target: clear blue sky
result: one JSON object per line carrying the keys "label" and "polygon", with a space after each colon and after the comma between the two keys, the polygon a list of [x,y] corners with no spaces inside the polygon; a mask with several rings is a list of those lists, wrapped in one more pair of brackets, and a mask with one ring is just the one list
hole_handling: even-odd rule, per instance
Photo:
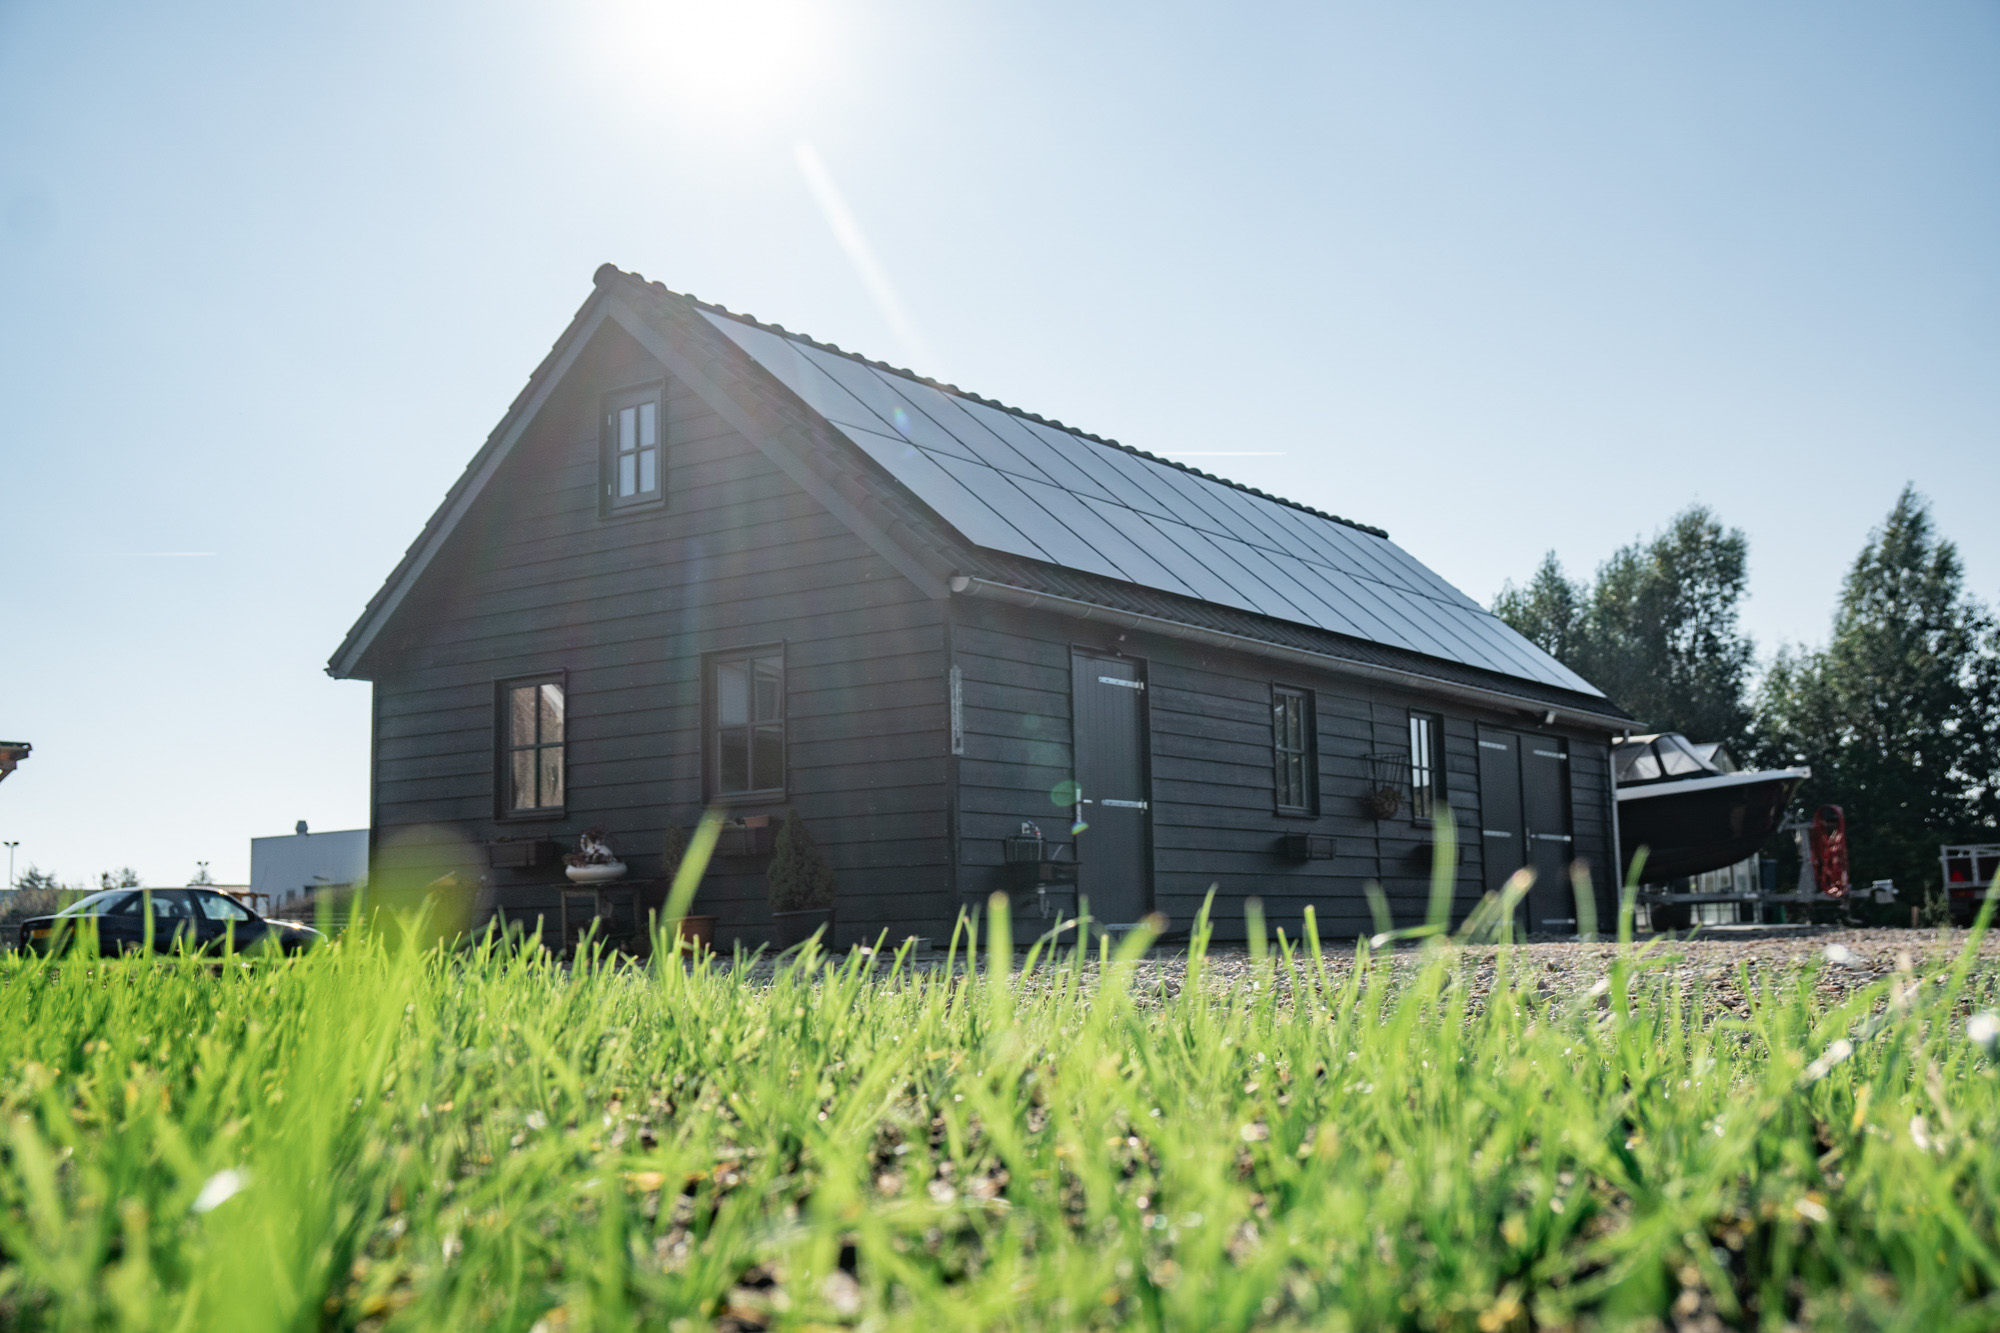
{"label": "clear blue sky", "polygon": [[38,748],[0,791],[0,838],[69,879],[130,863],[152,883],[184,881],[198,859],[243,879],[250,836],[367,822],[367,685],[327,679],[322,664],[609,260],[699,295],[1158,452],[1280,455],[1207,458],[1210,469],[1378,525],[1482,601],[1553,547],[1578,571],[1700,499],[1751,535],[1753,591],[1746,620],[1762,646],[1821,639],[1842,571],[1906,480],[1927,491],[1984,599],[2000,592],[2000,5],[1969,3],[1179,5],[836,3],[125,4],[0,0],[0,735]]}

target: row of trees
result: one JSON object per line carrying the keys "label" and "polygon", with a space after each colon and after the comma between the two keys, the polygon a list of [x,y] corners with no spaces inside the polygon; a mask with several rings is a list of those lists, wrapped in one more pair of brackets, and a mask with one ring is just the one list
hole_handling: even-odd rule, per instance
{"label": "row of trees", "polygon": [[1759,675],[1755,645],[1739,626],[1739,606],[1747,585],[1747,539],[1700,505],[1680,513],[1660,534],[1617,551],[1590,580],[1569,577],[1552,551],[1525,587],[1506,586],[1495,603],[1496,613],[1653,728],[1726,743],[1740,757],[1764,765],[1806,763],[1814,774],[1798,796],[1801,807],[1838,803],[1847,811],[1856,880],[1891,878],[1907,888],[1936,883],[1939,843],[1994,838],[2000,825],[2000,625],[1967,588],[1956,546],[1937,534],[1925,499],[1908,487],[1848,570],[1824,648],[1782,647]]}

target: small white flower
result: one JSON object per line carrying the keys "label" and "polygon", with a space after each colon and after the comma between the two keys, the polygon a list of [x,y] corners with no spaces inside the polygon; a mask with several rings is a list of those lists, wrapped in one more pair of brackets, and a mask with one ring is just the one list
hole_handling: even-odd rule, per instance
{"label": "small white flower", "polygon": [[541,1111],[531,1111],[525,1118],[525,1122],[529,1129],[538,1130],[546,1128],[549,1122],[546,1117]]}
{"label": "small white flower", "polygon": [[1832,1043],[1824,1054],[1807,1066],[1805,1073],[1807,1083],[1812,1083],[1824,1078],[1833,1068],[1850,1057],[1854,1049],[1852,1044],[1847,1038],[1841,1038]]}
{"label": "small white flower", "polygon": [[1911,1118],[1909,1126],[1909,1131],[1912,1141],[1920,1151],[1929,1151],[1931,1146],[1926,1119],[1921,1115],[1916,1115]]}
{"label": "small white flower", "polygon": [[2000,1013],[1985,1011],[1974,1015],[1968,1021],[1966,1030],[1968,1039],[1991,1055],[2000,1044]]}
{"label": "small white flower", "polygon": [[211,1177],[204,1185],[191,1206],[193,1212],[200,1214],[208,1213],[240,1192],[247,1185],[248,1178],[245,1172],[235,1169],[226,1169]]}
{"label": "small white flower", "polygon": [[1852,950],[1841,944],[1835,943],[1826,946],[1822,952],[1826,961],[1834,966],[1849,967],[1858,965],[1859,960]]}

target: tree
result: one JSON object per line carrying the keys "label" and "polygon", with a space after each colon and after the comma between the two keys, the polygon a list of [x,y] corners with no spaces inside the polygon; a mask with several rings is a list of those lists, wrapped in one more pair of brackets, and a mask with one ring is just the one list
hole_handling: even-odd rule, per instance
{"label": "tree", "polygon": [[136,888],[141,886],[141,880],[136,870],[128,866],[114,871],[102,872],[99,877],[101,890],[127,888]]}
{"label": "tree", "polygon": [[1845,580],[1826,648],[1781,651],[1758,692],[1755,710],[1766,762],[1806,762],[1814,773],[1799,795],[1802,809],[1833,802],[1845,808],[1855,882],[1892,877],[1908,893],[1936,881],[1938,844],[1977,837],[1995,821],[2000,762],[1995,730],[2000,723],[2000,632],[1984,607],[1966,593],[1956,547],[1935,534],[1927,502],[1907,486],[1882,526],[1872,533]]}
{"label": "tree", "polygon": [[1750,712],[1743,702],[1755,646],[1738,628],[1739,603],[1747,586],[1747,540],[1740,529],[1726,529],[1708,508],[1696,504],[1678,515],[1648,542],[1635,542],[1618,551],[1598,569],[1595,582],[1570,580],[1552,550],[1524,589],[1506,585],[1493,606],[1497,615],[1655,729],[1682,732],[1699,741],[1723,741],[1740,748],[1747,738]]}
{"label": "tree", "polygon": [[16,889],[23,891],[46,892],[60,891],[65,887],[52,872],[44,871],[30,863],[16,881]]}
{"label": "tree", "polygon": [[1550,550],[1526,587],[1518,590],[1510,581],[1504,585],[1493,606],[1494,613],[1524,636],[1575,670],[1574,662],[1584,656],[1589,588],[1568,578],[1554,550]]}

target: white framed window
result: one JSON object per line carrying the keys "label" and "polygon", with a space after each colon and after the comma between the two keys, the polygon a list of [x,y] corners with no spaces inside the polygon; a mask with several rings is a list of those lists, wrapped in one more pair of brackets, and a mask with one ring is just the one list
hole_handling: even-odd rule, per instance
{"label": "white framed window", "polygon": [[1442,797],[1442,720],[1435,715],[1412,712],[1409,718],[1411,805],[1411,818],[1421,821],[1431,820]]}
{"label": "white framed window", "polygon": [[604,417],[605,497],[607,509],[614,510],[660,501],[664,493],[664,448],[663,393],[659,386],[617,394],[607,401]]}

